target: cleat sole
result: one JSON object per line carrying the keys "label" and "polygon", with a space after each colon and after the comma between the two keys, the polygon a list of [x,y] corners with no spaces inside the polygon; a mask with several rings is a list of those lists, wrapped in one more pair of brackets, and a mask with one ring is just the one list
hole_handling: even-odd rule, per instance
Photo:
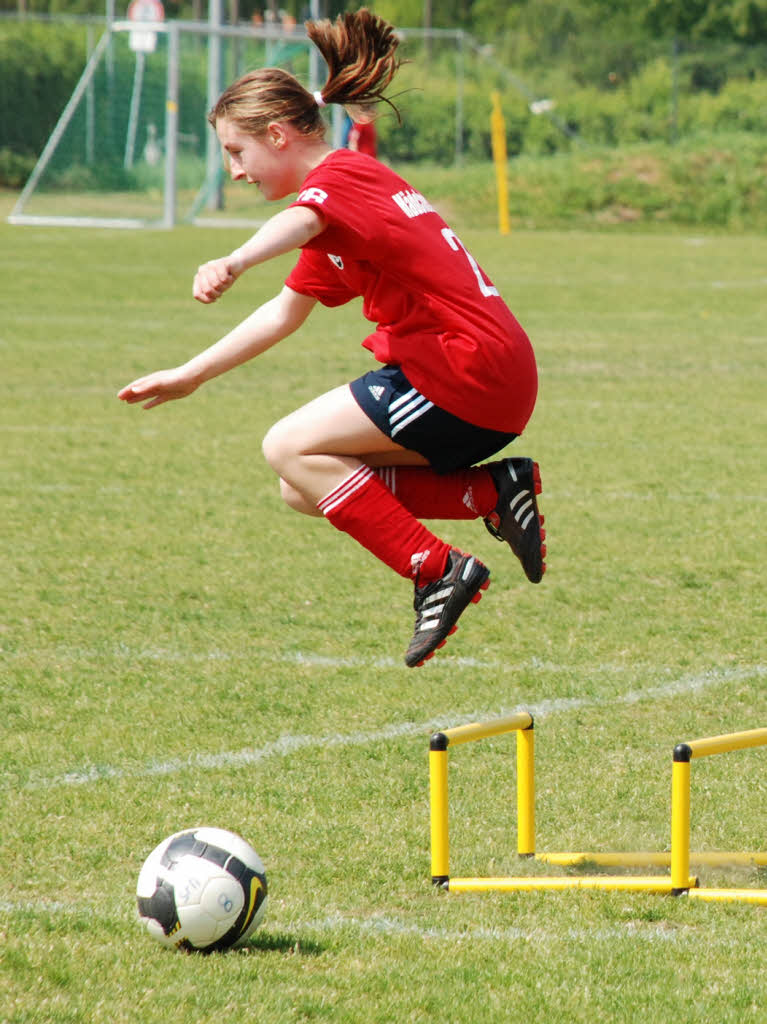
{"label": "cleat sole", "polygon": [[490,584],[490,578],[488,577],[480,586],[479,590],[477,592],[471,599],[471,603],[477,603],[481,600],[482,596],[482,592],[487,590]]}
{"label": "cleat sole", "polygon": [[[422,657],[420,661],[410,666],[415,669],[419,669],[429,661],[448,641],[458,630],[458,623],[454,623],[446,635],[437,643],[435,647]],[[476,593],[471,597],[465,607],[466,608],[471,604],[477,604],[482,596],[482,592],[486,590],[491,584],[491,578],[485,567],[484,571],[487,573],[477,589]]]}

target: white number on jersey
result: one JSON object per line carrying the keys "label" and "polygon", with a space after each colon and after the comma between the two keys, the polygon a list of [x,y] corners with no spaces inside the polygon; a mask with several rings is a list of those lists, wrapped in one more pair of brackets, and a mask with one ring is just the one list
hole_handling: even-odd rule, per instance
{"label": "white number on jersey", "polygon": [[456,252],[463,251],[474,273],[478,283],[481,294],[485,297],[498,296],[499,292],[495,287],[487,283],[484,279],[481,271],[476,261],[468,251],[460,240],[450,228],[448,227],[442,229],[441,233],[443,237],[452,250]]}

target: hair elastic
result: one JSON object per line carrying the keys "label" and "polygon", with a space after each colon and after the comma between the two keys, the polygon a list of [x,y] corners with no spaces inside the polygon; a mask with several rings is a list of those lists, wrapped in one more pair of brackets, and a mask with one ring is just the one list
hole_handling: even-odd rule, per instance
{"label": "hair elastic", "polygon": [[318,106],[322,107],[326,106],[326,102],[322,95],[321,91],[318,90],[313,93],[313,96]]}

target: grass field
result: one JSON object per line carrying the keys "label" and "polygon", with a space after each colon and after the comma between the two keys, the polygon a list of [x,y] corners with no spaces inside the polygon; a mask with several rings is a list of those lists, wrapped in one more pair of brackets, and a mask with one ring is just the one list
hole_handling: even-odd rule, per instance
{"label": "grass field", "polygon": [[[762,1022],[767,1011],[764,909],[640,895],[592,893],[462,896],[435,891],[430,884],[427,753],[431,730],[527,707],[536,715],[539,849],[665,850],[670,846],[670,751],[681,740],[767,725],[764,577],[765,573],[765,237],[516,232],[504,240],[459,222],[455,225],[532,334],[542,371],[539,407],[517,450],[541,461],[550,568],[540,587],[529,586],[507,552],[477,523],[440,524],[441,534],[488,561],[494,584],[442,653],[418,672],[401,663],[413,622],[409,587],[325,523],[284,511],[259,443],[274,419],[368,366],[359,307],[317,312],[297,336],[185,401],[147,412],[118,403],[116,390],[144,371],[173,364],[208,344],[279,287],[291,260],[254,271],[213,308],[196,307],[189,296],[195,267],[241,241],[241,232],[183,229],[168,234],[0,227],[3,598],[0,608],[0,1022],[206,1023],[217,1021],[450,1022]],[[205,958],[161,951],[135,923],[134,886],[143,859],[163,835],[202,822],[240,831],[259,850],[268,868],[270,903],[265,924],[245,951]],[[552,872],[515,858],[513,739],[501,737],[451,753],[452,868],[457,875]],[[693,847],[754,851],[765,848],[767,750],[711,757],[693,767]],[[766,886],[763,871],[701,868],[706,885]]]}

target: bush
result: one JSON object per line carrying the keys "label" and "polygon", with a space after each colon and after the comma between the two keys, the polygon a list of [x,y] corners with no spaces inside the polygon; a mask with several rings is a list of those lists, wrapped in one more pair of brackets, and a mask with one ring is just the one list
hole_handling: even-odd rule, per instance
{"label": "bush", "polygon": [[[47,142],[86,65],[86,33],[81,25],[0,22],[0,185],[17,188],[23,184]],[[113,52],[112,73],[108,82],[104,60],[94,76],[95,98],[95,121],[102,126],[98,140],[99,151],[95,166],[81,166],[86,150],[86,122],[82,106],[68,128],[64,146],[56,155],[50,172],[59,185],[67,176],[84,184],[86,180],[101,188],[128,187],[119,185],[135,66],[135,58],[123,36]],[[179,130],[187,140],[196,139],[196,149],[204,152],[205,136],[206,70],[200,52],[182,54]],[[146,125],[151,121],[162,130],[165,116],[166,73],[162,62],[147,61],[143,81],[138,147],[145,143]],[[103,172],[104,184],[95,179]]]}
{"label": "bush", "polygon": [[48,26],[31,23],[0,23],[0,149],[7,148],[18,154],[31,157],[39,154],[45,144],[82,72],[86,55],[83,30],[58,24],[53,32]]}
{"label": "bush", "polygon": [[0,148],[0,187],[21,188],[31,173],[35,163],[35,158],[17,153],[8,148]]}
{"label": "bush", "polygon": [[739,130],[763,134],[767,132],[767,81],[762,80],[753,82],[739,81],[731,81],[716,95],[701,95],[695,99],[695,121],[700,128],[716,131],[728,131]]}

